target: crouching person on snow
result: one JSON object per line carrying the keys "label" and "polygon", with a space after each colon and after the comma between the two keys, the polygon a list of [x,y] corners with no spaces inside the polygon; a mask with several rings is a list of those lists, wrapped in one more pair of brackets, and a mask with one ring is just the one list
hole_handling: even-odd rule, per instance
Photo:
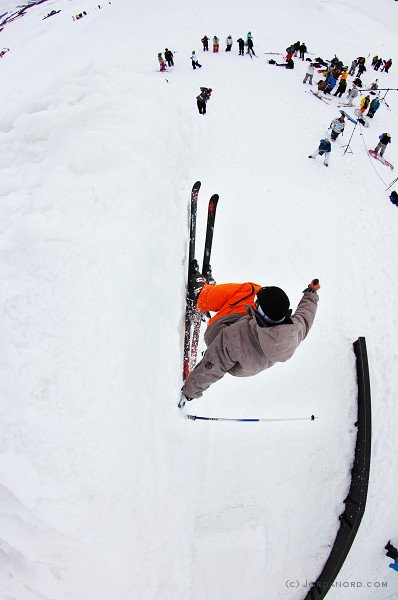
{"label": "crouching person on snow", "polygon": [[313,323],[317,309],[319,281],[315,278],[304,291],[303,296],[293,316],[289,299],[283,290],[274,286],[265,287],[252,283],[211,285],[204,283],[204,278],[200,276],[193,282],[197,300],[196,307],[201,313],[210,311],[218,313],[210,319],[205,335],[207,349],[202,359],[190,374],[182,389],[182,401],[201,397],[204,391],[227,373],[240,377],[252,376],[278,363],[287,361],[307,335]]}
{"label": "crouching person on snow", "polygon": [[314,159],[319,155],[325,155],[324,163],[327,168],[329,161],[331,149],[331,144],[329,138],[325,138],[321,140],[318,148],[310,155],[307,157],[310,158]]}

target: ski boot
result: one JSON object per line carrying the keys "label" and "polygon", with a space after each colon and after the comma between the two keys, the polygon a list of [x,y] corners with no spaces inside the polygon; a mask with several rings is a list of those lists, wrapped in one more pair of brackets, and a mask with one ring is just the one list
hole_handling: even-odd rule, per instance
{"label": "ski boot", "polygon": [[203,273],[204,278],[205,276],[206,282],[207,284],[212,285],[216,285],[216,282],[212,274],[212,269],[210,264],[209,264],[206,269]]}
{"label": "ski boot", "polygon": [[191,264],[189,282],[188,281],[189,288],[192,298],[196,301],[203,286],[206,282],[206,279],[199,270],[199,266],[197,260],[194,259]]}
{"label": "ski boot", "polygon": [[185,405],[187,401],[191,401],[193,399],[186,397],[181,391],[181,396],[178,405],[179,408],[183,408]]}

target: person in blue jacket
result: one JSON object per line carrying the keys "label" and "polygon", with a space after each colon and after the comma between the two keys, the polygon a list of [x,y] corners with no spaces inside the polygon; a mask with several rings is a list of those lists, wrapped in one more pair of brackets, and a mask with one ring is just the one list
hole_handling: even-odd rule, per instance
{"label": "person in blue jacket", "polygon": [[328,166],[331,149],[331,144],[330,140],[326,137],[326,138],[320,140],[320,144],[319,145],[313,153],[307,157],[310,158],[314,159],[319,155],[325,155],[324,163],[326,167]]}
{"label": "person in blue jacket", "polygon": [[337,79],[331,75],[330,75],[327,80],[327,85],[324,91],[324,94],[330,94],[330,93],[333,89],[335,86],[337,82]]}
{"label": "person in blue jacket", "polygon": [[368,117],[373,118],[373,117],[375,113],[379,108],[380,106],[380,101],[379,97],[375,97],[370,104],[369,109],[367,115]]}
{"label": "person in blue jacket", "polygon": [[390,541],[388,541],[385,547],[386,551],[387,549],[386,556],[393,559],[395,563],[391,563],[390,562],[389,567],[396,571],[398,571],[398,550],[392,545]]}

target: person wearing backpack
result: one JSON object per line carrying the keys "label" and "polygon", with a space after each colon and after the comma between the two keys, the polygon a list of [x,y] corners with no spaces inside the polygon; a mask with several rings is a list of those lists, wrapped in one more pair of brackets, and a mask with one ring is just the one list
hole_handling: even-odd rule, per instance
{"label": "person wearing backpack", "polygon": [[388,144],[391,143],[391,137],[389,133],[384,133],[379,136],[379,142],[374,150],[374,151],[377,155],[380,150],[380,156],[383,157],[385,151]]}

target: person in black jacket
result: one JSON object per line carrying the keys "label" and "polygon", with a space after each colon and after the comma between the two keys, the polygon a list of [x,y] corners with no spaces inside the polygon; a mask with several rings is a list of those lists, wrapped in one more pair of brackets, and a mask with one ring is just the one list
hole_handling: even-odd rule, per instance
{"label": "person in black jacket", "polygon": [[300,58],[304,61],[305,57],[306,56],[304,56],[307,51],[307,48],[304,42],[300,44],[299,50],[300,54]]}
{"label": "person in black jacket", "polygon": [[253,39],[250,37],[248,37],[247,44],[248,49],[247,52],[251,57],[252,53],[255,57],[256,55],[254,51],[253,44]]}
{"label": "person in black jacket", "polygon": [[388,144],[389,143],[391,143],[391,137],[389,133],[384,133],[379,136],[379,140],[380,140],[374,151],[377,154],[380,150],[380,156],[383,156],[385,151]]}
{"label": "person in black jacket", "polygon": [[201,92],[197,97],[197,106],[200,114],[206,114],[206,105],[211,96],[212,90],[211,88],[202,87],[200,88]]}
{"label": "person in black jacket", "polygon": [[203,51],[208,51],[208,44],[209,38],[205,35],[201,40],[201,41],[203,45]]}
{"label": "person in black jacket", "polygon": [[240,37],[237,41],[239,46],[239,55],[245,56],[244,55],[244,40],[241,38]]}
{"label": "person in black jacket", "polygon": [[172,66],[174,66],[173,58],[173,54],[167,47],[165,50],[165,58],[169,67]]}

